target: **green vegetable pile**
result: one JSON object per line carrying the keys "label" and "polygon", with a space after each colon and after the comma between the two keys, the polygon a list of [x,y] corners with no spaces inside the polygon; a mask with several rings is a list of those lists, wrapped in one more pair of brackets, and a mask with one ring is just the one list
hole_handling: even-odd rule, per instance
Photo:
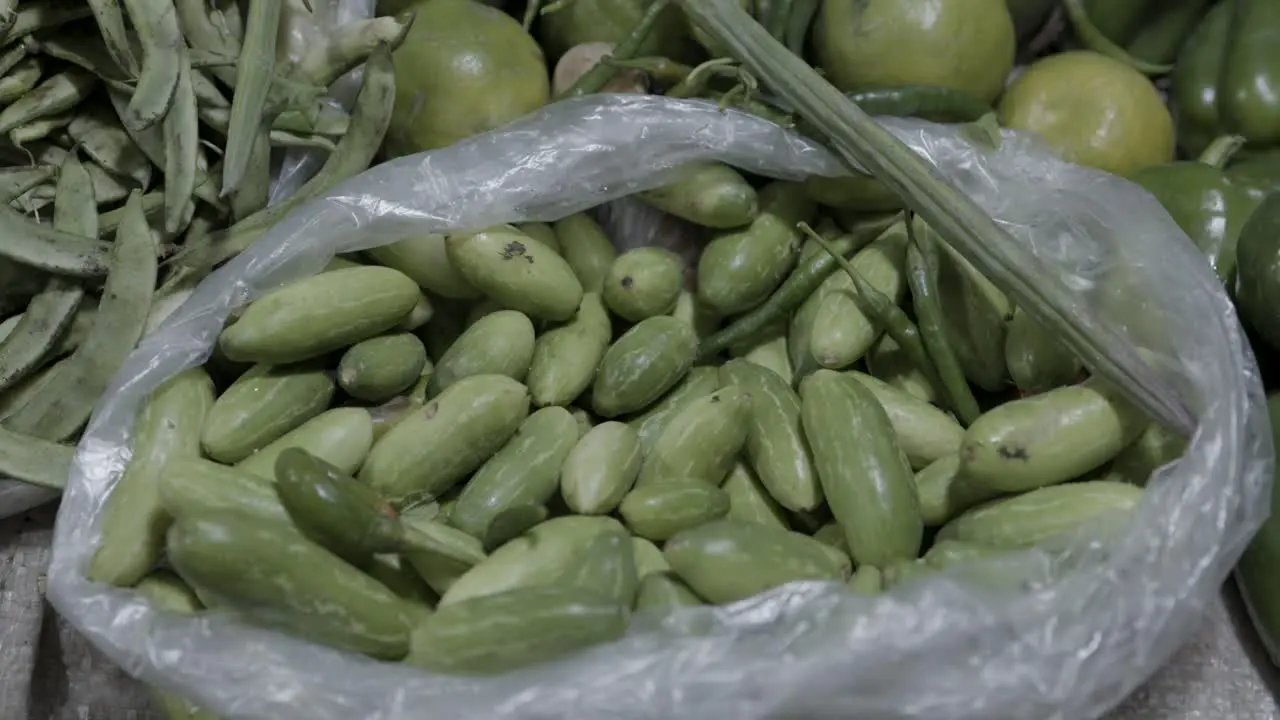
{"label": "green vegetable pile", "polygon": [[[1280,333],[1280,95],[1263,91],[1280,84],[1280,4],[1267,0],[740,0],[749,17],[693,0],[560,0],[499,9],[473,0],[383,2],[379,16],[312,37],[301,54],[284,51],[283,28],[312,11],[299,0],[49,1],[0,8],[0,130],[11,166],[0,170],[4,323],[0,343],[0,473],[54,489],[65,483],[77,435],[129,352],[198,282],[286,215],[376,160],[452,146],[560,99],[603,91],[703,98],[794,128],[868,170],[848,177],[777,182],[718,163],[693,164],[635,199],[697,228],[696,264],[659,246],[620,251],[592,214],[416,237],[334,260],[320,274],[274,290],[235,312],[207,364],[172,377],[149,398],[135,426],[131,463],[108,499],[89,579],[138,591],[177,613],[224,612],[330,646],[445,673],[492,675],[617,640],[635,615],[734,602],[797,580],[826,580],[872,595],[955,566],[987,568],[963,577],[1001,591],[1021,589],[1033,578],[971,563],[1126,519],[1153,470],[1181,455],[1189,417],[1114,339],[1059,314],[1064,287],[1029,281],[1014,240],[866,116],[898,116],[964,124],[974,143],[999,144],[999,126],[1036,133],[1068,160],[1129,178],[1156,196],[1218,274],[1264,350]],[[273,147],[325,150],[325,165],[288,200],[268,206]],[[349,114],[322,100],[330,84],[362,65],[361,89]]]}
{"label": "green vegetable pile", "polygon": [[[277,0],[249,3],[244,14],[236,3],[78,0],[27,3],[3,13],[0,133],[8,142],[0,151],[8,166],[0,169],[0,218],[6,239],[0,251],[2,333],[0,347],[0,404],[4,405],[0,445],[0,471],[17,479],[57,488],[69,466],[73,443],[102,393],[144,333],[180,303],[211,266],[184,259],[205,246],[243,248],[286,212],[368,166],[378,151],[390,120],[396,85],[389,51],[403,39],[411,17],[387,17],[354,23],[311,43],[296,60],[276,46],[285,22],[305,11]],[[268,208],[272,148],[316,148],[330,152],[322,169],[289,199]],[[361,63],[365,69],[360,95],[350,115],[322,99],[337,78]]]}

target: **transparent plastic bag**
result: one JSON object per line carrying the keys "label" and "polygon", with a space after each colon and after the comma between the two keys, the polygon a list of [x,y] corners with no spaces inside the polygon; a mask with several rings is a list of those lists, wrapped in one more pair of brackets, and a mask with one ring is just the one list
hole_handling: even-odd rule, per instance
{"label": "transparent plastic bag", "polygon": [[1133,341],[1194,408],[1200,426],[1184,457],[1158,471],[1131,520],[1003,560],[995,571],[1016,566],[1029,591],[984,589],[951,571],[869,598],[828,583],[793,584],[727,607],[694,609],[665,620],[639,616],[624,639],[560,661],[489,679],[433,676],[410,667],[380,663],[241,624],[216,612],[196,620],[158,613],[132,592],[89,584],[82,575],[97,542],[103,501],[127,461],[129,427],[140,401],[166,377],[205,360],[230,309],[269,289],[318,271],[335,252],[351,252],[419,233],[475,228],[506,221],[552,220],[660,183],[670,167],[711,158],[779,179],[846,172],[827,151],[757,118],[694,101],[616,94],[558,103],[509,126],[448,148],[378,165],[284,219],[248,251],[218,270],[135,352],[97,409],[83,440],[59,514],[47,591],[57,610],[128,671],[229,717],[279,720],[564,718],[691,718],[837,717],[1001,720],[1093,717],[1134,689],[1185,640],[1266,511],[1273,453],[1256,368],[1226,296],[1202,257],[1150,195],[1116,177],[1062,163],[1026,136],[1006,131],[1000,150],[975,150],[952,127],[890,119],[884,124],[984,207],[1078,293],[1074,312],[1089,312]]}

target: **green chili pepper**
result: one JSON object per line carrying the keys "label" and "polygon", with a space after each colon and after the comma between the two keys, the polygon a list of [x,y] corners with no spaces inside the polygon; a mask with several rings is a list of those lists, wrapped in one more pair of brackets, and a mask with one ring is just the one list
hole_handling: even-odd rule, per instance
{"label": "green chili pepper", "polygon": [[1225,136],[1214,141],[1196,161],[1181,161],[1138,169],[1127,178],[1153,194],[1183,230],[1207,257],[1221,279],[1226,282],[1233,276],[1236,264],[1236,242],[1242,227],[1257,204],[1248,193],[1234,184],[1222,170],[1227,159],[1244,142],[1240,136]]}
{"label": "green chili pepper", "polygon": [[942,319],[943,312],[938,284],[938,264],[937,249],[929,238],[923,238],[914,229],[915,222],[912,218],[907,225],[910,242],[906,256],[909,284],[923,344],[937,371],[937,381],[933,380],[927,371],[922,370],[933,386],[941,388],[948,405],[964,425],[970,425],[981,412],[953,349],[947,339]]}
{"label": "green chili pepper", "polygon": [[702,361],[712,358],[723,350],[744,340],[753,337],[771,324],[785,317],[798,306],[830,275],[838,269],[834,258],[859,249],[874,239],[899,217],[895,214],[867,220],[862,227],[850,229],[850,233],[830,243],[831,250],[817,253],[800,263],[777,290],[765,301],[752,310],[737,318],[729,325],[702,341],[699,347],[698,359]]}

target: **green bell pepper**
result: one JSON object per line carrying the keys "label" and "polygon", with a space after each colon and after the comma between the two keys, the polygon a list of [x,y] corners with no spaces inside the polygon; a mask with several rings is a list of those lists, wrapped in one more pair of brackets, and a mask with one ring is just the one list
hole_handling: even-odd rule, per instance
{"label": "green bell pepper", "polygon": [[1232,0],[1224,0],[1213,7],[1205,14],[1199,26],[1188,38],[1177,57],[1171,79],[1170,103],[1177,121],[1178,145],[1189,155],[1199,155],[1212,139],[1222,134],[1222,120],[1219,113],[1218,98],[1219,79],[1223,63],[1223,54],[1230,30],[1232,7]]}
{"label": "green bell pepper", "polygon": [[1244,190],[1257,202],[1261,202],[1266,196],[1280,191],[1280,150],[1255,154],[1245,158],[1234,160],[1228,167],[1226,172],[1232,183]]}
{"label": "green bell pepper", "polygon": [[1172,62],[1186,38],[1195,30],[1211,0],[1065,0],[1066,13],[1076,37],[1086,48],[1124,62],[1135,69],[1148,75],[1163,75],[1172,69]]}
{"label": "green bell pepper", "polygon": [[1244,136],[1251,144],[1262,146],[1280,143],[1280,41],[1280,3],[1275,0],[1233,0],[1232,17],[1224,56],[1218,102],[1225,129],[1230,132]]}
{"label": "green bell pepper", "polygon": [[1251,216],[1240,233],[1237,248],[1239,268],[1236,295],[1237,308],[1244,320],[1273,348],[1280,349],[1280,192],[1266,197]]}
{"label": "green bell pepper", "polygon": [[1175,162],[1141,168],[1130,174],[1128,179],[1150,191],[1208,259],[1221,279],[1227,283],[1235,272],[1237,240],[1242,228],[1258,204],[1247,192],[1233,183],[1222,168],[1231,153],[1238,149],[1242,139],[1234,136],[1226,136],[1210,144],[1198,160]]}
{"label": "green bell pepper", "polygon": [[[1271,498],[1271,514],[1245,551],[1236,568],[1235,577],[1250,617],[1272,662],[1280,666],[1280,571],[1280,517],[1280,482],[1273,488]],[[1274,444],[1280,447],[1280,393],[1268,396],[1267,404]]]}

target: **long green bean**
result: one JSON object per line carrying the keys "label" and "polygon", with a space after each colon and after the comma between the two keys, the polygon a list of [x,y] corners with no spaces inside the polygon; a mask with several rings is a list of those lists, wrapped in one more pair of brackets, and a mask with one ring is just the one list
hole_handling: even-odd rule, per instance
{"label": "long green bean", "polygon": [[0,204],[7,205],[11,202],[31,189],[53,179],[58,173],[56,165],[31,165],[5,168],[0,169]]}
{"label": "long green bean", "polygon": [[153,176],[153,166],[144,153],[120,126],[112,112],[96,103],[90,103],[88,107],[80,109],[77,115],[67,127],[67,133],[86,155],[99,165],[133,181],[141,188],[149,187]]}
{"label": "long green bean", "polygon": [[42,0],[38,2],[27,2],[21,5],[8,29],[0,34],[0,47],[6,46],[38,31],[59,26],[89,16],[92,12],[83,0]]}
{"label": "long green bean", "polygon": [[[125,130],[136,145],[152,164],[158,167],[165,167],[165,145],[162,130],[156,127],[137,129],[124,125]],[[226,205],[221,198],[214,182],[203,170],[197,168],[194,195],[203,201],[218,208],[222,208]],[[110,89],[107,94],[118,115],[122,117],[126,110],[127,96]]]}
{"label": "long green bean", "polygon": [[[226,66],[210,66],[210,72],[221,81],[230,86],[234,86],[236,73],[234,65],[240,54],[240,41],[225,22],[215,22],[210,12],[217,12],[207,0],[175,0],[174,4],[184,36],[194,54],[199,51],[203,51],[231,59],[231,64]],[[239,18],[238,6],[234,3],[229,3],[234,12],[237,22]]]}
{"label": "long green bean", "polygon": [[27,57],[16,65],[11,71],[0,78],[0,105],[8,104],[22,97],[39,83],[43,70],[43,63],[40,57]]}
{"label": "long green bean", "polygon": [[65,112],[53,115],[47,115],[37,118],[12,129],[8,134],[9,142],[14,146],[20,148],[30,143],[47,138],[55,132],[68,126],[75,116],[73,112]]}
{"label": "long green bean", "polygon": [[177,235],[185,226],[194,211],[192,199],[196,181],[199,133],[195,95],[192,80],[192,73],[184,48],[179,53],[179,76],[171,106],[162,123],[162,135],[165,148],[164,182],[165,204],[164,227],[168,235]]}
{"label": "long green bean", "polygon": [[[148,192],[141,197],[142,208],[145,215],[149,218],[162,216],[165,208],[164,191]],[[122,207],[102,213],[99,217],[99,236],[104,236],[108,234],[114,234],[123,220],[126,208]]]}
{"label": "long green bean", "polygon": [[2,76],[10,71],[19,62],[26,57],[29,51],[25,44],[15,44],[0,54],[0,76]]}
{"label": "long green bean", "polygon": [[65,112],[80,104],[97,87],[97,77],[78,68],[70,68],[48,78],[0,112],[0,134],[8,133],[16,128],[40,118]]}
{"label": "long green bean", "polygon": [[394,102],[394,72],[389,49],[383,47],[371,54],[365,65],[363,82],[352,113],[349,132],[343,136],[320,170],[291,197],[240,221],[223,231],[185,244],[183,250],[170,259],[176,270],[165,285],[187,281],[192,275],[202,276],[218,265],[247,248],[265,231],[294,209],[319,196],[339,182],[365,169],[376,154],[388,127]]}
{"label": "long green bean", "polygon": [[222,176],[222,194],[226,195],[234,192],[244,176],[254,151],[260,128],[266,113],[267,98],[276,56],[276,43],[282,8],[282,0],[260,0],[250,4],[245,33],[237,66],[236,83],[228,129]]}
{"label": "long green bean", "polygon": [[[0,390],[8,389],[35,369],[47,357],[71,324],[85,294],[82,286],[78,281],[55,276],[49,279],[44,289],[34,297],[11,333],[0,342]],[[61,231],[93,237],[97,232],[97,214],[91,179],[75,154],[71,152],[59,172],[54,210],[54,227]]]}
{"label": "long green bean", "polygon": [[32,221],[5,205],[0,207],[0,255],[23,265],[50,273],[75,277],[99,277],[107,272],[111,245],[98,240],[63,232]]}
{"label": "long green bean", "polygon": [[239,182],[230,195],[230,203],[233,221],[239,221],[265,208],[270,197],[270,153],[271,149],[270,134],[265,126],[259,126],[255,134],[249,158]]}
{"label": "long green bean", "polygon": [[142,209],[141,194],[135,191],[126,203],[126,214],[112,246],[111,269],[104,286],[96,320],[87,337],[62,367],[54,381],[33,396],[3,423],[8,429],[51,440],[64,440],[75,434],[87,420],[96,402],[142,336],[154,293],[157,270],[155,241]]}
{"label": "long green bean", "polygon": [[159,122],[169,110],[179,78],[181,50],[185,45],[178,23],[173,3],[167,0],[124,0],[124,4],[142,47],[143,55],[136,86],[127,106],[123,119],[126,125],[139,129],[147,128]]}
{"label": "long green bean", "polygon": [[34,485],[54,490],[63,490],[76,453],[74,447],[7,430],[0,428],[0,474]]}
{"label": "long green bean", "polygon": [[85,0],[96,21],[106,49],[119,67],[123,68],[129,76],[136,76],[139,71],[139,64],[130,45],[123,12],[117,0]]}
{"label": "long green bean", "polygon": [[387,16],[349,23],[335,28],[325,42],[316,43],[296,65],[296,75],[318,86],[327,87],[340,77],[356,67],[378,46],[385,45],[394,50],[400,46],[412,25],[414,13],[410,11],[394,16]]}

